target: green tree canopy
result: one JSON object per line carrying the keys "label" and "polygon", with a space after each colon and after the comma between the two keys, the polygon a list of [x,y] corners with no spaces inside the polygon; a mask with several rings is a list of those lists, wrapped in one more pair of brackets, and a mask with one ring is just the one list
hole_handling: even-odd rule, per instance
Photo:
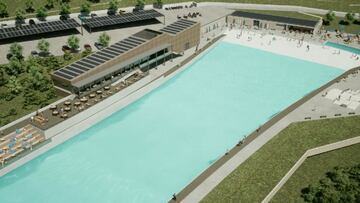
{"label": "green tree canopy", "polygon": [[109,3],[109,9],[108,7],[109,10],[114,11],[116,12],[118,9],[119,5],[119,1],[117,0],[110,0]]}
{"label": "green tree canopy", "polygon": [[15,76],[11,76],[8,81],[7,85],[6,85],[9,90],[11,93],[16,95],[20,93],[22,88],[22,87],[19,81]]}
{"label": "green tree canopy", "polygon": [[80,39],[74,35],[71,35],[68,39],[67,43],[70,48],[74,50],[75,50],[79,48],[79,45]]}
{"label": "green tree canopy", "polygon": [[22,9],[17,9],[15,13],[15,20],[19,22],[21,22],[25,20],[25,11]]}
{"label": "green tree canopy", "polygon": [[13,56],[10,60],[9,64],[7,64],[5,69],[8,75],[12,75],[16,76],[22,73],[23,71],[24,73],[24,69],[22,61],[21,61],[15,57]]}
{"label": "green tree canopy", "polygon": [[86,14],[84,15],[88,15],[91,11],[91,5],[87,2],[85,2],[85,3],[81,5],[80,12]]}
{"label": "green tree canopy", "polygon": [[25,4],[25,8],[26,12],[29,12],[30,13],[34,11],[35,9],[34,8],[34,4],[33,0],[26,0]]}
{"label": "green tree canopy", "polygon": [[70,6],[68,3],[62,3],[60,7],[60,12],[58,13],[62,16],[66,16],[70,14],[71,13]]}
{"label": "green tree canopy", "polygon": [[8,16],[7,5],[7,4],[2,1],[0,1],[0,16],[1,18],[6,17]]}
{"label": "green tree canopy", "polygon": [[336,16],[334,12],[333,11],[329,11],[326,15],[325,18],[326,16],[326,20],[330,21],[330,22],[334,20]]}
{"label": "green tree canopy", "polygon": [[55,0],[47,0],[46,3],[45,7],[48,9],[54,8],[55,2]]}
{"label": "green tree canopy", "polygon": [[143,0],[136,0],[136,6],[141,7],[139,8],[144,8],[145,5],[145,1]]}
{"label": "green tree canopy", "polygon": [[320,180],[318,183],[312,184],[302,190],[302,196],[306,202],[322,203],[327,202],[342,202],[355,203],[360,202],[360,164],[350,167],[336,167],[331,171],[326,174],[326,178]]}
{"label": "green tree canopy", "polygon": [[104,32],[99,36],[99,40],[98,38],[100,44],[105,47],[108,47],[110,42],[110,36],[105,32]]}
{"label": "green tree canopy", "polygon": [[44,39],[42,39],[38,42],[37,47],[41,52],[48,53],[49,51],[50,43]]}
{"label": "green tree canopy", "polygon": [[10,46],[9,50],[9,54],[13,55],[12,56],[17,58],[18,59],[22,59],[23,57],[23,47],[19,44],[15,42],[14,44],[13,42]]}
{"label": "green tree canopy", "polygon": [[48,16],[47,9],[45,7],[41,7],[37,9],[36,12],[36,17],[41,18],[45,18]]}
{"label": "green tree canopy", "polygon": [[355,14],[353,13],[347,13],[345,16],[346,20],[350,21],[348,22],[353,22],[355,19]]}
{"label": "green tree canopy", "polygon": [[0,66],[0,86],[4,85],[6,82],[6,76],[5,78],[6,75],[4,66]]}

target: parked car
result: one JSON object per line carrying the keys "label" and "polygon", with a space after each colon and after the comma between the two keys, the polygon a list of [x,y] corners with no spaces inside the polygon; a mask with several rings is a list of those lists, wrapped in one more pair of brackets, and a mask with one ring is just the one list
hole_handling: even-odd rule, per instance
{"label": "parked car", "polygon": [[38,56],[39,54],[37,51],[33,50],[32,52],[31,50],[31,55],[34,56]]}
{"label": "parked car", "polygon": [[89,50],[90,50],[91,52],[92,48],[90,44],[85,44],[84,47],[84,49]]}
{"label": "parked car", "polygon": [[71,48],[69,46],[65,45],[62,46],[62,51],[65,52],[66,52],[69,51],[67,52],[71,51]]}
{"label": "parked car", "polygon": [[96,48],[100,50],[104,48],[104,47],[101,43],[97,42],[95,42],[94,45]]}

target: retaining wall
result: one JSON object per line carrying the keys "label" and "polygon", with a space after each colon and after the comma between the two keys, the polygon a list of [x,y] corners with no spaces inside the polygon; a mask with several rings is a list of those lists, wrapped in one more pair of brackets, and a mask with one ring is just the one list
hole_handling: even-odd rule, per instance
{"label": "retaining wall", "polygon": [[264,199],[262,202],[265,203],[269,202],[294,173],[302,164],[306,159],[312,156],[321,154],[327,152],[350,146],[355,144],[359,144],[360,142],[360,136],[359,136],[357,137],[356,137],[337,142],[331,144],[325,145],[308,150],[304,153],[301,157],[286,174],[271,191]]}

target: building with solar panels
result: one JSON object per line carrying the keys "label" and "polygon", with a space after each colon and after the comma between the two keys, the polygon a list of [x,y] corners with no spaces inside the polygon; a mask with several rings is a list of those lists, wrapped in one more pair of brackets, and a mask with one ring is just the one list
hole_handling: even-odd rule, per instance
{"label": "building with solar panels", "polygon": [[227,17],[227,23],[232,24],[237,24],[243,26],[257,27],[259,28],[279,30],[295,30],[305,32],[317,32],[321,28],[322,22],[320,19],[319,21],[302,19],[288,17],[278,16],[264,14],[247,12],[243,11],[235,11]]}
{"label": "building with solar panels", "polygon": [[108,47],[94,53],[54,72],[51,75],[55,85],[62,88],[69,90],[75,93],[80,94],[96,84],[101,84],[105,81],[108,81],[115,77],[117,78],[125,73],[135,69],[139,69],[145,72],[170,59],[174,56],[178,55],[190,48],[198,45],[200,40],[200,25],[198,22],[182,19],[167,26],[158,31],[146,29],[132,35]]}

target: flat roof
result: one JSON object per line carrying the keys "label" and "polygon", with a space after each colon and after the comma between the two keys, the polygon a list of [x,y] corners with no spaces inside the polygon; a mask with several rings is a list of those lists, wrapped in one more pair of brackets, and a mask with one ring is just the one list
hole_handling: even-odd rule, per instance
{"label": "flat roof", "polygon": [[300,19],[288,17],[279,16],[264,14],[254,13],[242,11],[235,11],[231,14],[229,15],[233,16],[237,16],[241,17],[250,18],[254,19],[271,21],[288,24],[302,26],[310,27],[314,28],[318,22],[319,21],[314,21],[310,20]]}
{"label": "flat roof", "polygon": [[138,37],[149,40],[154,38],[159,35],[163,33],[157,31],[148,29],[145,29],[141,31],[133,35],[133,36]]}

